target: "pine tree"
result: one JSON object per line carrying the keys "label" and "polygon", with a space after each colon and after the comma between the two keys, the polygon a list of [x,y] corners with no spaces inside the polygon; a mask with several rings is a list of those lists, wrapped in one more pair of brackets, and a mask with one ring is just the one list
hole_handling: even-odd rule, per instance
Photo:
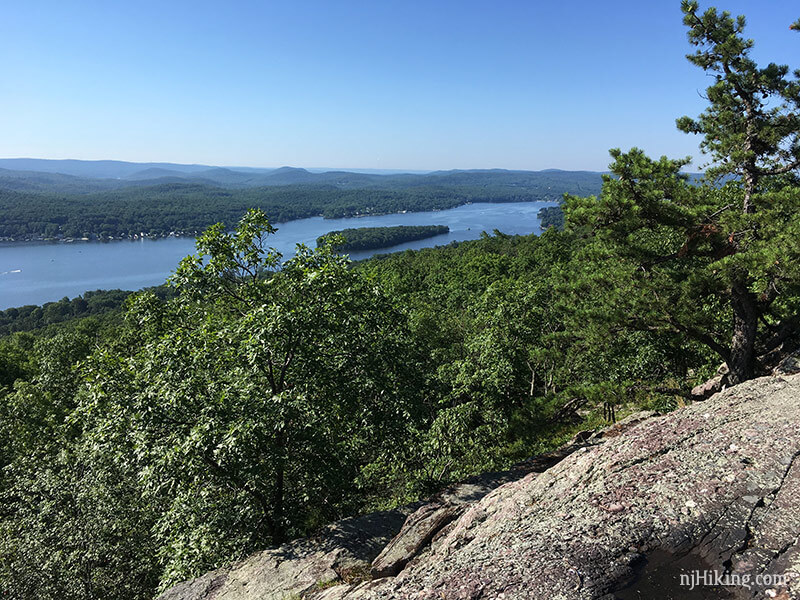
{"label": "pine tree", "polygon": [[712,8],[698,16],[697,2],[683,1],[682,6],[690,43],[699,49],[687,59],[716,76],[707,93],[709,106],[696,120],[685,116],[676,122],[682,131],[704,135],[701,146],[713,161],[703,182],[692,184],[681,170],[690,160],[652,160],[635,148],[628,153],[612,150],[613,163],[600,199],[567,198],[567,214],[571,227],[584,230],[589,239],[581,258],[594,266],[581,275],[595,305],[588,309],[607,324],[676,335],[705,345],[728,363],[730,384],[749,380],[764,370],[772,354],[797,333],[800,322],[800,188],[797,175],[800,170],[800,70],[789,77],[789,67],[771,64],[762,69],[748,56],[754,42],[742,37],[746,20]]}
{"label": "pine tree", "polygon": [[[741,183],[741,201],[725,210],[738,209],[747,214],[772,208],[763,204],[774,201],[764,194],[775,185],[774,179],[800,169],[800,70],[794,71],[794,79],[788,79],[789,67],[772,63],[761,69],[749,56],[754,41],[743,37],[745,18],[740,15],[735,20],[726,12],[718,13],[714,7],[699,16],[697,1],[683,0],[682,5],[690,43],[698,49],[687,57],[689,61],[715,76],[715,83],[706,90],[710,105],[696,120],[684,116],[676,122],[681,131],[705,135],[701,146],[713,159],[714,165],[708,172],[709,176],[735,175]],[[754,377],[756,364],[758,322],[768,314],[770,305],[779,293],[779,275],[771,275],[760,295],[754,292],[751,273],[742,268],[732,280],[730,288],[733,312],[734,330],[728,362],[733,382]],[[758,219],[745,219],[743,225],[752,228],[752,233],[732,232],[730,253],[737,253],[744,241],[737,238],[737,233],[746,235],[751,243],[757,243],[763,236],[758,227]]]}

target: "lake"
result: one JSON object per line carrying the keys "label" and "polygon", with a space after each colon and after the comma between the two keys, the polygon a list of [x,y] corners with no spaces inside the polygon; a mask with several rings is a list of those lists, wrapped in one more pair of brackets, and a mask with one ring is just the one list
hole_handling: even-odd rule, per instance
{"label": "lake", "polygon": [[[66,296],[72,298],[90,290],[103,289],[135,290],[163,283],[176,267],[179,260],[195,251],[195,238],[168,238],[155,240],[55,243],[8,243],[0,245],[0,310],[11,307],[56,301]],[[446,225],[451,228],[449,234],[406,243],[380,250],[350,253],[355,261],[376,254],[429,247],[478,238],[482,231],[491,232],[496,229],[507,234],[528,234],[541,232],[537,212],[543,207],[558,204],[553,202],[523,202],[519,203],[475,203],[441,211],[408,213],[341,219],[308,218],[276,225],[278,232],[270,238],[270,245],[282,252],[285,259],[291,256],[297,243],[315,246],[316,238],[330,231],[356,227],[411,225]]]}

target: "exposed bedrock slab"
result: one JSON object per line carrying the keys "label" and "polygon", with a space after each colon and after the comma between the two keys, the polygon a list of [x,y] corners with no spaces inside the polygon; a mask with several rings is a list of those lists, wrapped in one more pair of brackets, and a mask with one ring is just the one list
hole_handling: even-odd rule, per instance
{"label": "exposed bedrock slab", "polygon": [[[481,475],[450,488],[425,503],[395,513],[376,530],[375,514],[331,525],[328,534],[262,552],[230,567],[176,586],[160,597],[164,600],[308,598],[315,600],[354,600],[393,599],[416,600],[565,599],[696,598],[800,598],[800,374],[758,378],[666,416],[639,415],[597,434],[583,434],[556,452],[526,461],[505,472]],[[722,573],[747,584],[716,591],[699,587],[689,593],[678,578],[696,569]],[[347,584],[342,569],[353,568],[365,573],[370,569],[374,580]],[[785,583],[757,584],[764,574],[785,577]],[[334,534],[346,522],[346,535]]]}
{"label": "exposed bedrock slab", "polygon": [[[414,560],[397,576],[354,586],[339,586],[327,590],[326,600],[390,598],[466,600],[504,598],[594,599],[631,598],[650,562],[649,577],[663,582],[663,599],[681,592],[678,575],[694,568],[717,570],[750,582],[747,586],[730,586],[725,592],[732,598],[800,598],[800,460],[800,376],[761,378],[724,391],[705,402],[639,424],[620,435],[574,453],[542,474],[533,473],[495,489],[464,512],[427,554]],[[786,576],[786,585],[757,585],[756,579],[765,574]],[[726,597],[705,589],[705,598]]]}

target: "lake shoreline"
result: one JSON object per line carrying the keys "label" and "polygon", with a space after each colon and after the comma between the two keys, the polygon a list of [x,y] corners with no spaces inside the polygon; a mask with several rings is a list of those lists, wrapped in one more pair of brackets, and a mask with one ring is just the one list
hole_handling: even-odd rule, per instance
{"label": "lake shoreline", "polygon": [[[176,237],[127,239],[110,241],[80,240],[71,242],[39,240],[0,242],[0,310],[27,305],[38,305],[80,295],[88,290],[107,289],[135,290],[162,284],[183,258],[196,253],[195,237]],[[326,219],[321,216],[287,221],[277,226],[277,232],[267,240],[267,245],[273,247],[287,259],[295,254],[297,243],[313,248],[319,236],[337,229],[407,225],[448,225],[450,233],[385,248],[348,253],[353,261],[359,261],[375,255],[440,246],[479,238],[482,231],[491,232],[496,229],[510,235],[536,234],[542,230],[538,213],[542,207],[558,205],[558,202],[474,203],[440,211],[424,211],[353,217],[345,219]]]}
{"label": "lake shoreline", "polygon": [[[144,239],[155,240],[178,238],[196,238],[202,231],[187,232],[181,231],[164,234],[154,234],[141,232],[132,236],[102,237],[94,234],[89,237],[76,238],[30,237],[21,238],[9,237],[0,237],[0,244],[17,244],[34,243],[67,244],[87,242],[99,242],[104,243],[122,241],[140,241]],[[279,225],[312,218],[321,218],[327,221],[333,221],[345,219],[354,219],[406,214],[414,214],[426,212],[442,212],[477,203],[473,201],[467,201],[445,209],[415,210],[411,209],[389,212],[379,212],[330,217],[322,213],[314,215],[281,221],[269,221],[274,225]],[[523,200],[511,202],[484,202],[488,204],[515,204],[533,202],[550,202],[548,201],[528,201]]]}

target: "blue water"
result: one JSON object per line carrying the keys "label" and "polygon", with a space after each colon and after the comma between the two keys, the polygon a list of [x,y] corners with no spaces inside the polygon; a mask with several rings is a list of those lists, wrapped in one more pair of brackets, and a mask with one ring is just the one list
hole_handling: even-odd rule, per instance
{"label": "blue water", "polygon": [[[86,291],[100,289],[119,289],[134,290],[163,283],[176,267],[180,259],[195,252],[194,238],[169,238],[158,240],[56,243],[21,243],[0,245],[0,310],[10,307],[49,302],[79,295]],[[543,207],[556,205],[551,202],[526,202],[506,204],[476,203],[448,210],[341,219],[309,218],[276,225],[279,230],[268,242],[289,258],[298,242],[314,247],[316,238],[330,231],[354,227],[409,225],[448,225],[451,233],[375,251],[352,253],[352,259],[366,258],[374,254],[429,247],[478,238],[483,230],[490,233],[495,229],[507,234],[527,234],[541,232],[537,212]]]}

